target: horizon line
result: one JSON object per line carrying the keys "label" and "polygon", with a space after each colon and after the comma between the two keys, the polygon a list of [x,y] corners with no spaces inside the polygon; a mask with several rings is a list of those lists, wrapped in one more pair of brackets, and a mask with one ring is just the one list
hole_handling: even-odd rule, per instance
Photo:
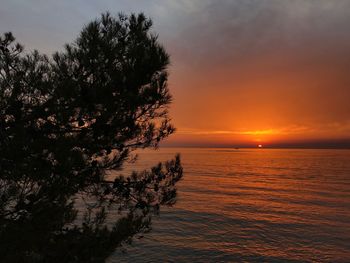
{"label": "horizon line", "polygon": [[350,146],[340,147],[332,147],[322,146],[318,147],[314,146],[315,147],[307,146],[270,146],[262,147],[254,146],[243,146],[239,147],[235,146],[228,146],[216,145],[218,146],[210,145],[202,145],[204,146],[196,145],[162,145],[157,148],[217,148],[238,149],[260,149],[258,150],[267,149],[312,149],[317,150],[317,149],[321,150],[332,149],[346,150],[350,150]]}

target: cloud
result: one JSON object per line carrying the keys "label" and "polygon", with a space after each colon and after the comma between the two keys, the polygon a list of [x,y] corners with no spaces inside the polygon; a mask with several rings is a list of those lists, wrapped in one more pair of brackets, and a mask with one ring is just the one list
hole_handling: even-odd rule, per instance
{"label": "cloud", "polygon": [[[299,134],[303,134],[308,133],[314,131],[311,127],[293,125],[288,127],[277,129],[254,130],[211,130],[189,129],[190,128],[178,130],[177,133],[183,135],[254,135],[252,136],[261,135],[284,135]],[[331,127],[337,126],[336,124],[332,124]]]}
{"label": "cloud", "polygon": [[350,39],[347,30],[350,19],[350,1],[333,1],[323,0],[311,1],[247,0],[235,1],[223,0],[221,1],[208,1],[197,6],[198,10],[187,17],[183,17],[180,23],[186,25],[176,37],[180,40],[174,44],[180,54],[187,63],[197,65],[204,65],[215,67],[215,63],[223,65],[237,65],[245,63],[247,59],[255,59],[268,53],[280,53],[293,51],[297,52],[301,49],[306,49],[310,52],[317,50],[333,50],[332,46],[343,45],[344,41]]}

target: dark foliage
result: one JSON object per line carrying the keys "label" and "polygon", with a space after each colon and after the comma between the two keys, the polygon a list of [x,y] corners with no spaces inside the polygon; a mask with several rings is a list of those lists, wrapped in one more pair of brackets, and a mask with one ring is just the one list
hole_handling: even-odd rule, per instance
{"label": "dark foliage", "polygon": [[[172,133],[175,129],[170,125],[167,109],[171,99],[167,86],[167,69],[169,57],[154,35],[149,32],[153,23],[142,14],[114,17],[106,13],[99,19],[88,24],[74,43],[66,46],[64,51],[55,54],[50,58],[35,51],[29,54],[23,53],[23,47],[16,43],[11,33],[6,33],[0,40],[0,243],[1,261],[18,262],[101,262],[122,242],[128,240],[137,233],[149,229],[150,215],[158,211],[160,205],[168,205],[174,203],[176,195],[175,183],[182,177],[182,169],[179,158],[157,166],[148,171],[134,173],[129,176],[113,178],[109,171],[119,171],[125,162],[134,159],[133,151],[138,148],[157,147],[160,141]],[[112,216],[108,216],[111,211],[119,211]]]}

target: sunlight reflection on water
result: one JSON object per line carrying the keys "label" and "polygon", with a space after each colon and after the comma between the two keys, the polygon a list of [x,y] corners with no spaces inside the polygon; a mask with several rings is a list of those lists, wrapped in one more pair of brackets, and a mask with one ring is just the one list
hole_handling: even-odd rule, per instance
{"label": "sunlight reflection on water", "polygon": [[350,150],[318,150],[232,149],[202,149],[166,148],[156,151],[145,151],[140,153],[139,160],[132,168],[127,167],[124,173],[131,169],[143,169],[164,160],[172,158],[177,151],[181,153],[185,172],[184,178],[178,185],[178,201],[174,207],[162,209],[160,216],[153,219],[153,229],[141,239],[135,239],[132,245],[117,249],[108,262],[252,262],[350,262]]}

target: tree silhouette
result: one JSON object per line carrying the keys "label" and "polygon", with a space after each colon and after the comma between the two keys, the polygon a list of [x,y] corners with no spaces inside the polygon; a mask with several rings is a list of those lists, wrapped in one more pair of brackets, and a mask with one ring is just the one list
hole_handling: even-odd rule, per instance
{"label": "tree silhouette", "polygon": [[[124,162],[134,160],[133,151],[140,148],[157,147],[160,141],[175,131],[169,120],[167,108],[171,100],[167,84],[167,68],[170,58],[155,36],[150,31],[153,22],[142,14],[114,17],[107,13],[85,26],[74,43],[65,46],[64,51],[56,53],[50,58],[35,51],[29,54],[24,53],[21,45],[16,43],[11,33],[5,33],[0,39],[0,238],[1,260],[11,262],[101,262],[121,243],[137,233],[148,229],[151,215],[158,211],[160,205],[170,205],[175,202],[176,192],[175,183],[183,176],[179,157],[146,171],[133,173],[129,176],[113,178],[110,172],[122,169]],[[111,211],[119,211],[109,217]]]}

